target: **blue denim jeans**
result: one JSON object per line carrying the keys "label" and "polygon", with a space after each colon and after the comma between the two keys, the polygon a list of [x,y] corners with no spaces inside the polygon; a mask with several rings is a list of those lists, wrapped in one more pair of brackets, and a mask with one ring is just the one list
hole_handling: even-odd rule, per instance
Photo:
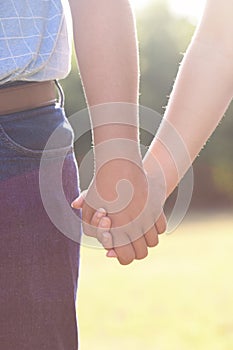
{"label": "blue denim jeans", "polygon": [[[79,191],[77,166],[72,147],[73,137],[71,128],[62,108],[55,106],[48,106],[24,112],[17,113],[0,117],[0,264],[0,349],[7,350],[78,350],[77,324],[75,304],[77,287],[80,245],[66,236],[51,219],[44,208],[39,185],[39,175],[40,161],[44,147],[50,135],[54,129],[59,128],[60,137],[50,150],[45,150],[50,173],[48,180],[48,192],[53,176],[53,167],[63,154],[60,150],[66,148],[67,150],[62,170],[63,187],[66,199],[69,205],[78,195]],[[66,212],[59,196],[55,193],[50,193],[51,200],[60,218],[66,220]],[[81,229],[78,224],[75,228],[77,235],[81,235]],[[75,215],[79,216],[79,212],[75,211]]]}

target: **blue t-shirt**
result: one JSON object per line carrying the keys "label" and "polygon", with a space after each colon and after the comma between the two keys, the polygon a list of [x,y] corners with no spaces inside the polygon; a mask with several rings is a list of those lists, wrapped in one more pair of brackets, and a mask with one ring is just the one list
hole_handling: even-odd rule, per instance
{"label": "blue t-shirt", "polygon": [[0,85],[18,80],[25,81],[39,81],[59,79],[63,78],[68,74],[70,69],[71,45],[71,18],[69,10],[68,0],[0,0]]}

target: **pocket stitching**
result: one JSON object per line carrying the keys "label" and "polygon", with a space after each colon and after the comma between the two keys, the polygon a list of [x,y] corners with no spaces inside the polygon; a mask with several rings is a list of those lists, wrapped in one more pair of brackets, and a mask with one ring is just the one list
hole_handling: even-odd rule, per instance
{"label": "pocket stitching", "polygon": [[66,147],[58,148],[60,149],[42,150],[33,150],[25,147],[17,143],[5,132],[4,128],[0,124],[0,139],[8,148],[12,149],[21,154],[27,155],[31,155],[33,157],[41,157],[43,154],[43,157],[53,157],[59,155],[61,152],[64,156],[65,151],[67,154],[72,152],[73,150],[73,146],[71,145]]}

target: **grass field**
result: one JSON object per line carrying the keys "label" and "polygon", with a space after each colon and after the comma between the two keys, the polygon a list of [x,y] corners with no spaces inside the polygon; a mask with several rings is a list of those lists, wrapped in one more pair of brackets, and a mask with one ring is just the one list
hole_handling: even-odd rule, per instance
{"label": "grass field", "polygon": [[135,263],[128,267],[123,267],[113,260],[107,260],[104,256],[104,252],[86,248],[82,248],[82,259],[78,307],[80,336],[80,350],[209,350],[233,350],[233,216],[215,215],[209,216],[204,221],[202,217],[196,217],[191,220],[186,220],[174,234],[161,236],[160,245],[155,249],[150,251],[149,259]]}

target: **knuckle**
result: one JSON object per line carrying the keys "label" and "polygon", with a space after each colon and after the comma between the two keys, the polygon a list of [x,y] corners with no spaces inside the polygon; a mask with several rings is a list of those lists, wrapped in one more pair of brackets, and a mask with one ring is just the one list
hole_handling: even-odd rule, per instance
{"label": "knuckle", "polygon": [[97,228],[99,221],[96,215],[95,214],[91,220],[91,225],[96,226]]}
{"label": "knuckle", "polygon": [[157,246],[159,243],[159,241],[158,236],[154,236],[156,237],[153,237],[153,240],[152,238],[149,240],[148,240],[147,244],[149,248],[153,248]]}
{"label": "knuckle", "polygon": [[83,233],[87,236],[92,237],[93,236],[87,229],[83,229]]}
{"label": "knuckle", "polygon": [[156,225],[157,229],[159,234],[162,234],[166,232],[167,226],[167,224],[164,219],[162,223],[159,224],[161,225]]}
{"label": "knuckle", "polygon": [[161,233],[164,233],[167,229],[167,219],[164,212],[163,212],[161,216]]}
{"label": "knuckle", "polygon": [[120,258],[119,260],[120,264],[124,266],[128,265],[132,263],[134,259],[130,259],[130,260]]}
{"label": "knuckle", "polygon": [[123,254],[119,256],[119,261],[121,265],[127,265],[131,264],[134,260],[135,258],[135,254],[133,253],[129,253],[125,254],[123,256]]}
{"label": "knuckle", "polygon": [[140,254],[137,254],[136,258],[137,260],[141,260],[145,259],[148,255],[148,250],[146,250],[146,251]]}
{"label": "knuckle", "polygon": [[157,236],[157,239],[156,239],[154,247],[158,246],[159,244],[159,240]]}

